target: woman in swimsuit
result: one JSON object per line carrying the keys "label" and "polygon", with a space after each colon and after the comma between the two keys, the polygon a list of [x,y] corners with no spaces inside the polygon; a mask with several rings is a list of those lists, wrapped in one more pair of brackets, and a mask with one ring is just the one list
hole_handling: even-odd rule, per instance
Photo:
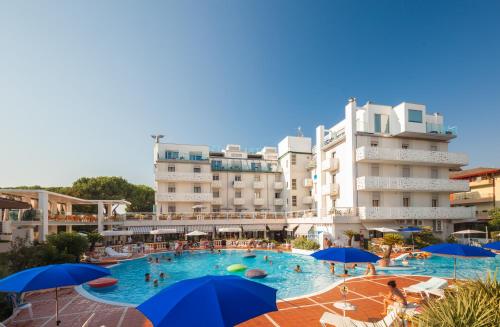
{"label": "woman in swimsuit", "polygon": [[402,291],[397,288],[396,283],[394,280],[390,280],[387,284],[389,287],[389,292],[385,295],[381,294],[379,295],[384,296],[384,311],[382,314],[383,316],[387,315],[387,307],[396,303],[400,303],[401,305],[406,306],[407,305],[407,301],[405,296],[402,292]]}

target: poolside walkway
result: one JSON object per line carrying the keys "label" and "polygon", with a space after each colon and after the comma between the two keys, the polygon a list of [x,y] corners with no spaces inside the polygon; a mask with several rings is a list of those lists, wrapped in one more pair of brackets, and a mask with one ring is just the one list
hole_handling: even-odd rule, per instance
{"label": "poolside walkway", "polygon": [[[152,326],[150,322],[139,312],[133,308],[106,304],[93,301],[82,296],[71,288],[66,288],[59,292],[59,300],[61,327],[80,327],[92,316],[87,327],[133,327]],[[319,321],[322,314],[326,311],[342,314],[342,311],[333,307],[333,303],[342,299],[339,286],[314,296],[300,298],[289,301],[282,301],[278,303],[279,311],[270,313],[256,318],[239,325],[243,327],[265,327],[320,326]],[[348,301],[357,306],[357,311],[347,311],[346,315],[355,319],[370,322],[382,319],[381,313],[383,309],[382,297],[377,294],[381,292],[387,292],[386,282],[392,279],[396,280],[398,287],[405,287],[429,279],[429,277],[411,276],[391,276],[382,275],[378,276],[366,277],[352,279],[346,283],[349,290]],[[34,319],[30,321],[27,312],[23,312],[6,325],[9,327],[36,327],[55,326],[55,297],[53,291],[34,293],[26,296],[26,301],[32,303]]]}

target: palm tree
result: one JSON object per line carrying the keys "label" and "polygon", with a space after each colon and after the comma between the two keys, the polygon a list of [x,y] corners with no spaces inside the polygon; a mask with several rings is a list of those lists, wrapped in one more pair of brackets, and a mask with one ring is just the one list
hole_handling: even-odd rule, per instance
{"label": "palm tree", "polygon": [[89,251],[92,252],[94,251],[96,243],[100,242],[104,239],[102,235],[99,233],[94,231],[87,234],[87,238],[90,244],[90,246]]}
{"label": "palm tree", "polygon": [[404,239],[403,238],[400,234],[394,233],[388,233],[383,236],[383,240],[382,245],[386,245],[387,247],[386,251],[384,253],[383,258],[379,261],[379,265],[384,266],[388,266],[390,261],[390,254],[391,256],[393,246],[395,245],[404,243]]}
{"label": "palm tree", "polygon": [[352,241],[353,237],[354,237],[359,234],[357,233],[352,230],[347,230],[342,233],[348,237],[348,246],[351,247],[352,245]]}

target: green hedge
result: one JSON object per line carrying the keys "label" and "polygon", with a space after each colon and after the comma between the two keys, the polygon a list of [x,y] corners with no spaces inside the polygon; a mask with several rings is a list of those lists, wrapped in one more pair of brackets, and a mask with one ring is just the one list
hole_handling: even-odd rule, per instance
{"label": "green hedge", "polygon": [[306,239],[308,238],[301,236],[303,237],[299,237],[293,240],[292,243],[293,248],[308,250],[315,250],[319,249],[319,244],[316,242],[312,240]]}

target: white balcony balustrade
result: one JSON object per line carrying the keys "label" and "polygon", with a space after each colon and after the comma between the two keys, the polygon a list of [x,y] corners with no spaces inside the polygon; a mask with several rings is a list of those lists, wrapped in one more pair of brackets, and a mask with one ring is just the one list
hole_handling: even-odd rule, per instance
{"label": "white balcony balustrade", "polygon": [[468,164],[468,156],[463,153],[437,151],[433,151],[410,149],[391,148],[371,147],[362,146],[356,150],[356,161],[361,162],[400,163],[423,165],[440,166],[460,167]]}
{"label": "white balcony balustrade", "polygon": [[339,168],[339,159],[337,158],[328,158],[322,162],[322,170],[325,171],[331,171],[329,172],[337,171]]}
{"label": "white balcony balustrade", "polygon": [[212,188],[217,189],[223,188],[222,187],[222,182],[219,180],[212,180]]}
{"label": "white balcony balustrade", "polygon": [[469,186],[468,181],[444,179],[420,178],[394,177],[363,176],[357,178],[357,191],[394,191],[429,192],[464,192],[469,190]]}
{"label": "white balcony balustrade", "polygon": [[309,205],[313,203],[313,200],[311,196],[307,196],[303,197],[303,201],[302,199],[303,204]]}
{"label": "white balcony balustrade", "polygon": [[277,206],[283,206],[284,204],[284,200],[279,198],[275,198],[274,201],[274,205]]}
{"label": "white balcony balustrade", "polygon": [[263,181],[254,181],[253,184],[253,188],[256,189],[263,189],[265,185]]}
{"label": "white balcony balustrade", "polygon": [[310,178],[305,178],[303,184],[305,188],[311,188],[313,185],[313,180]]}
{"label": "white balcony balustrade", "polygon": [[157,192],[157,200],[160,202],[210,202],[214,199],[212,193],[164,193],[158,194]]}
{"label": "white balcony balustrade", "polygon": [[212,182],[212,173],[204,173],[182,172],[176,172],[156,171],[155,176],[155,181],[178,181],[201,182]]}
{"label": "white balcony balustrade", "polygon": [[276,190],[282,190],[284,186],[283,183],[284,182],[274,182],[273,187]]}
{"label": "white balcony balustrade", "polygon": [[322,190],[322,194],[325,195],[333,196],[337,196],[339,192],[339,184],[333,183],[335,184],[331,184],[323,185]]}
{"label": "white balcony balustrade", "polygon": [[263,198],[254,198],[253,201],[254,206],[263,206],[265,203],[265,199]]}
{"label": "white balcony balustrade", "polygon": [[234,198],[233,204],[238,206],[246,204],[245,203],[245,202],[244,198]]}
{"label": "white balcony balustrade", "polygon": [[244,182],[242,181],[233,181],[233,187],[236,189],[240,189],[244,188]]}
{"label": "white balcony balustrade", "polygon": [[222,198],[220,197],[215,198],[215,196],[212,200],[212,205],[220,205],[218,206],[222,205]]}
{"label": "white balcony balustrade", "polygon": [[382,220],[387,219],[469,219],[475,217],[475,207],[359,207],[358,210],[359,217],[362,219],[378,219]]}

